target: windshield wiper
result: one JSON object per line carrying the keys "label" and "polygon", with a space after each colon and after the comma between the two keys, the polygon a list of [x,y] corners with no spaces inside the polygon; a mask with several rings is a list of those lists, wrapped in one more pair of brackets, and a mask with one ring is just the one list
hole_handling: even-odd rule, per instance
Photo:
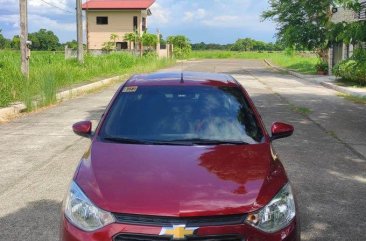
{"label": "windshield wiper", "polygon": [[171,142],[188,143],[195,145],[247,145],[250,143],[243,142],[245,141],[231,140],[221,140],[207,139],[197,138],[194,138],[190,139],[186,139],[174,140]]}
{"label": "windshield wiper", "polygon": [[130,139],[128,138],[116,137],[105,137],[102,139],[109,141],[116,142],[116,143],[133,144],[151,144],[147,141],[143,140]]}
{"label": "windshield wiper", "polygon": [[126,144],[135,144],[154,145],[193,145],[186,142],[179,142],[173,141],[175,142],[169,141],[150,140],[139,140],[126,138],[118,137],[105,137],[102,139],[109,141]]}

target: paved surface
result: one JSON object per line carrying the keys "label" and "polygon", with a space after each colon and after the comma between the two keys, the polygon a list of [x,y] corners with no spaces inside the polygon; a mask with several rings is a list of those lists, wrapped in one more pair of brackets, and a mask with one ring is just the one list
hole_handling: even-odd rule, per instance
{"label": "paved surface", "polygon": [[[277,120],[289,122],[295,126],[296,132],[293,137],[275,142],[275,146],[281,157],[295,188],[297,189],[302,221],[302,239],[316,241],[321,240],[366,241],[366,197],[366,107],[349,102],[337,96],[335,92],[324,87],[272,71],[259,61],[231,60],[209,60],[184,63],[183,69],[216,72],[223,72],[232,74],[245,86],[255,102],[267,126]],[[115,86],[101,92],[66,102],[58,106],[21,118],[0,126],[0,241],[14,240],[49,241],[58,240],[58,232],[60,213],[60,204],[80,157],[88,144],[88,140],[73,135],[71,125],[78,120],[91,119],[96,123],[117,87]],[[299,110],[312,111],[308,116],[301,114]],[[174,69],[181,70],[180,65]]]}

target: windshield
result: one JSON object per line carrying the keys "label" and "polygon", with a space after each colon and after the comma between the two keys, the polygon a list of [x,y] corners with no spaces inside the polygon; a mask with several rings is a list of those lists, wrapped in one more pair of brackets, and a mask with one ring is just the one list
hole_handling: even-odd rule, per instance
{"label": "windshield", "polygon": [[115,100],[105,120],[100,132],[100,137],[107,141],[135,144],[179,144],[183,145],[200,144],[255,144],[261,141],[263,136],[252,111],[248,105],[240,89],[233,87],[191,86],[140,86],[138,87],[125,87]]}

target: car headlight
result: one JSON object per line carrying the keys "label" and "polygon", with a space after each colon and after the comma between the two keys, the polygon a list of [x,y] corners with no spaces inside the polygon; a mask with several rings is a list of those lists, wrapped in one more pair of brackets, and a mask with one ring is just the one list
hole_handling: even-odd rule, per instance
{"label": "car headlight", "polygon": [[71,184],[70,189],[65,200],[64,205],[64,209],[65,215],[70,222],[77,227],[85,231],[94,231],[114,222],[114,218],[111,213],[102,210],[94,205],[82,191],[74,181]]}
{"label": "car headlight", "polygon": [[271,202],[263,208],[256,212],[249,214],[247,218],[246,222],[255,227],[265,232],[270,233],[276,232],[284,228],[289,225],[294,218],[296,213],[295,206],[294,197],[291,188],[290,184],[286,184],[277,195],[273,198]]}

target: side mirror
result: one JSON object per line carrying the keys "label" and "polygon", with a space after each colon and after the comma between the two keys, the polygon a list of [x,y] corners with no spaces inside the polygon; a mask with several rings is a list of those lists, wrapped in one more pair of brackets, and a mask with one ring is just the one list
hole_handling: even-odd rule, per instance
{"label": "side mirror", "polygon": [[72,127],[75,134],[76,134],[83,137],[90,137],[92,132],[92,125],[91,121],[84,121],[76,123],[72,126]]}
{"label": "side mirror", "polygon": [[271,138],[272,142],[274,140],[288,137],[292,135],[294,131],[294,127],[291,125],[279,122],[277,122],[272,125],[271,130],[272,135]]}

